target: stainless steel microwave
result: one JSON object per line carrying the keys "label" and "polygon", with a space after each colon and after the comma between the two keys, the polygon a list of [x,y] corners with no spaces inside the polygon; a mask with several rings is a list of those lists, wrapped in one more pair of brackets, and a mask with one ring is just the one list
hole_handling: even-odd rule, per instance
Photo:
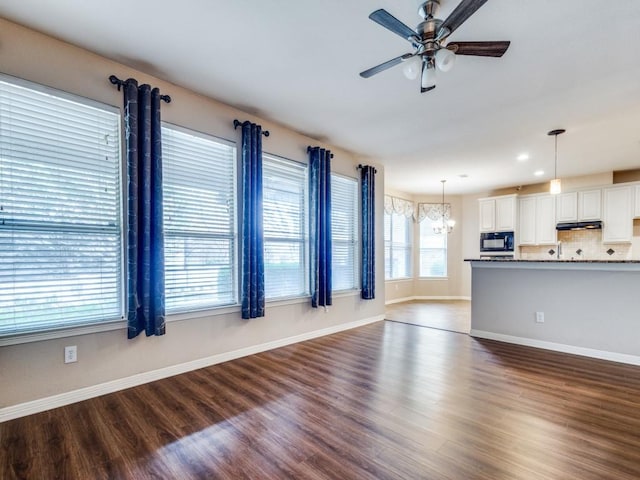
{"label": "stainless steel microwave", "polygon": [[514,232],[510,231],[508,232],[486,232],[480,234],[480,252],[514,252]]}

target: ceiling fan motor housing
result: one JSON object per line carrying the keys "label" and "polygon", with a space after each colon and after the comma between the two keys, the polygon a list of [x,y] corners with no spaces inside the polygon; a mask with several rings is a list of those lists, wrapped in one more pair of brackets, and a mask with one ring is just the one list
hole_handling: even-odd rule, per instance
{"label": "ceiling fan motor housing", "polygon": [[440,5],[440,0],[428,0],[421,4],[418,10],[418,14],[424,18],[427,19],[434,16],[437,10]]}

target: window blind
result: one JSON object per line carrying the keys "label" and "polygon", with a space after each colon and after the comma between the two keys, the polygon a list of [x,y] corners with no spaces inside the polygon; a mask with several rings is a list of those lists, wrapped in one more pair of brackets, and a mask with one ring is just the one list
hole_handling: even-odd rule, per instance
{"label": "window blind", "polygon": [[332,228],[332,286],[334,291],[353,289],[357,288],[359,275],[358,260],[358,183],[356,179],[344,177],[333,173],[331,179],[331,198],[332,210],[331,214]]}
{"label": "window blind", "polygon": [[428,219],[424,219],[420,224],[420,277],[445,277],[447,274],[447,234],[436,234],[433,229],[434,223]]}
{"label": "window blind", "polygon": [[308,238],[308,206],[307,199],[308,191],[307,168],[304,164],[268,155],[263,155],[263,205],[265,276],[265,294],[268,299],[309,295]]}
{"label": "window blind", "polygon": [[120,115],[117,109],[23,81],[0,75],[0,335],[47,330],[122,318],[122,280],[120,174]]}
{"label": "window blind", "polygon": [[163,146],[163,175],[165,246],[165,290],[167,311],[193,310],[233,304],[237,303],[236,190],[236,149],[234,145],[219,139],[164,125],[162,130]]}
{"label": "window blind", "polygon": [[411,236],[412,228],[411,219],[394,213],[390,215],[385,212],[384,217],[385,259],[385,279],[407,278],[411,276]]}

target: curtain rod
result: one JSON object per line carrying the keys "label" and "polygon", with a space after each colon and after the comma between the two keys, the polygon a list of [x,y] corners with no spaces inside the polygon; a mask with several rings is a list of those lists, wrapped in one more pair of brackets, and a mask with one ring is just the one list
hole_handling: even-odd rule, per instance
{"label": "curtain rod", "polygon": [[[308,146],[306,151],[307,151],[308,154],[313,148],[319,148],[321,147],[316,147]],[[330,158],[334,158],[334,154],[332,153],[330,153]]]}
{"label": "curtain rod", "polygon": [[[355,168],[358,170],[363,168],[365,167],[361,164],[360,164]],[[376,169],[372,167],[374,171],[374,173],[377,173],[377,169]]]}
{"label": "curtain rod", "polygon": [[[120,79],[114,75],[110,75],[112,76],[109,76],[109,80],[112,84],[117,86],[118,91],[120,91],[122,86],[127,82]],[[171,103],[171,97],[168,95],[160,95],[160,99],[167,103]]]}
{"label": "curtain rod", "polygon": [[[236,127],[243,125],[243,123],[245,123],[249,121],[241,122],[235,118],[233,122],[234,126],[234,130],[238,128]],[[269,137],[270,133],[268,130],[264,130],[261,132],[265,137]]]}

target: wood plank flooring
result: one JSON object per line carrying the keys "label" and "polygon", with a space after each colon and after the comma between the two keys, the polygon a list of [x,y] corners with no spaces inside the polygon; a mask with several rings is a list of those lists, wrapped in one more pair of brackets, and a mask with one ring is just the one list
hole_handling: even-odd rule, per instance
{"label": "wood plank flooring", "polygon": [[387,305],[385,311],[385,317],[387,320],[412,324],[425,327],[442,329],[462,333],[469,333],[471,328],[471,302],[467,300],[417,300]]}
{"label": "wood plank flooring", "polygon": [[0,424],[0,478],[5,479],[321,479],[594,479],[640,479],[640,368],[472,338],[466,335],[392,322],[379,323],[221,364],[28,417]]}

